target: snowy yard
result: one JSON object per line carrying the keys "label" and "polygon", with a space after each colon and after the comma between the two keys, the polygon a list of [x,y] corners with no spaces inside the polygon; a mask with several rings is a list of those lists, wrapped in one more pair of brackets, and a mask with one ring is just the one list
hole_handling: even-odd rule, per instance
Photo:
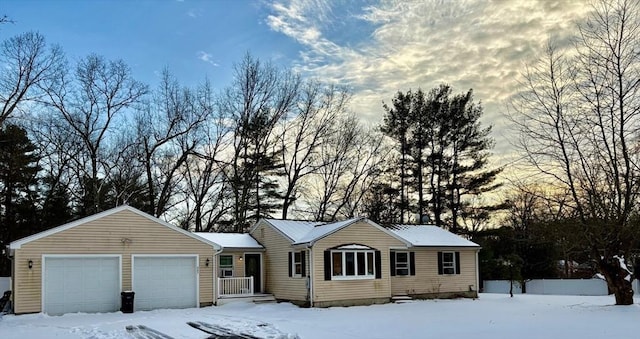
{"label": "snowy yard", "polygon": [[636,337],[639,331],[640,305],[614,307],[614,296],[564,296],[518,295],[513,298],[502,294],[482,294],[480,299],[432,300],[401,304],[392,304],[357,307],[321,309],[302,309],[287,303],[271,304],[232,303],[224,306],[182,310],[160,310],[130,314],[115,313],[105,314],[69,314],[62,316],[49,316],[38,314],[17,316],[7,315],[0,319],[0,339],[17,338],[129,338],[124,326],[142,324],[163,332],[175,338],[207,338],[206,334],[186,325],[186,321],[201,321],[221,325],[266,338],[294,338],[297,334],[301,339],[328,338],[497,338],[579,338]]}

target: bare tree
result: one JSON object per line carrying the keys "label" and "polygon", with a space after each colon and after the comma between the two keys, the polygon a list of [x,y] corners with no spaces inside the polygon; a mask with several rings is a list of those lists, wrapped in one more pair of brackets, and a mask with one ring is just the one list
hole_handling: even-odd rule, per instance
{"label": "bare tree", "polygon": [[321,166],[318,166],[317,176],[310,178],[311,185],[315,188],[309,192],[308,201],[311,206],[314,220],[328,221],[338,199],[338,195],[343,181],[355,160],[352,156],[351,152],[357,143],[358,135],[361,131],[357,118],[352,115],[340,118],[331,134],[329,141],[321,146],[320,155],[317,160]]}
{"label": "bare tree", "polygon": [[332,131],[331,136],[327,142],[321,145],[318,158],[315,160],[319,163],[316,174],[307,179],[308,185],[313,188],[307,192],[307,201],[310,207],[310,212],[315,220],[332,221],[340,217],[353,217],[359,210],[364,195],[373,182],[381,173],[380,166],[388,153],[382,151],[384,138],[363,127],[356,116],[351,113],[340,117]]}
{"label": "bare tree", "polygon": [[143,168],[146,188],[145,210],[149,213],[160,217],[170,206],[170,200],[176,192],[180,175],[180,168],[185,165],[188,159],[202,143],[202,129],[208,118],[212,114],[213,106],[211,102],[212,91],[207,81],[196,91],[179,85],[177,81],[166,69],[162,75],[161,82],[151,101],[136,115],[136,133],[139,144],[140,160]]}
{"label": "bare tree", "polygon": [[[220,111],[215,111],[204,128],[204,139],[202,143],[188,159],[185,163],[183,173],[185,179],[184,190],[185,198],[184,200],[187,212],[182,222],[183,228],[192,229],[197,232],[228,231],[223,225],[227,225],[231,221],[226,217],[231,208],[232,194],[224,173],[227,162],[224,157],[230,145],[228,135],[230,131],[227,121],[227,113]],[[206,104],[212,106],[211,98],[204,97]]]}
{"label": "bare tree", "polygon": [[286,180],[283,197],[282,218],[287,219],[289,210],[298,198],[300,194],[299,189],[299,183],[301,179],[317,171],[318,167],[323,166],[321,162],[315,161],[319,154],[319,148],[328,141],[335,121],[343,114],[350,96],[346,89],[330,85],[326,86],[316,81],[308,81],[302,86],[296,108],[292,113],[296,115],[284,123],[280,140],[282,150],[281,154],[284,174]]}
{"label": "bare tree", "polygon": [[576,211],[592,256],[614,294],[618,305],[633,304],[632,274],[626,267],[625,260],[637,243],[640,230],[633,218],[637,211],[640,169],[637,165],[638,133],[640,126],[640,111],[638,71],[640,67],[640,56],[637,52],[640,45],[640,6],[636,1],[614,0],[597,2],[586,23],[578,26],[579,32],[575,47],[577,58],[569,59],[550,43],[544,58],[527,69],[520,98],[515,106],[518,116],[516,120],[523,137],[521,145],[530,162],[540,171],[553,179],[551,183],[569,191],[572,198],[571,206]]}
{"label": "bare tree", "polygon": [[355,160],[352,167],[349,170],[348,180],[344,182],[340,202],[332,214],[331,219],[335,220],[338,215],[347,218],[351,218],[361,215],[363,200],[366,195],[369,191],[374,183],[378,181],[383,175],[383,165],[388,161],[389,157],[390,149],[384,142],[383,134],[376,130],[363,128],[358,139],[358,143],[353,151],[352,156]]}
{"label": "bare tree", "polygon": [[82,156],[76,158],[75,174],[84,192],[84,201],[81,206],[82,214],[92,214],[102,209],[101,205],[104,179],[109,171],[108,164],[110,156],[104,153],[109,138],[113,136],[116,130],[112,129],[120,115],[124,113],[126,109],[132,107],[141,97],[147,93],[147,87],[131,77],[129,67],[122,61],[108,61],[98,55],[91,55],[79,61],[73,76],[66,74],[55,80],[55,86],[48,87],[46,104],[55,109],[66,123],[73,135],[82,145]]}
{"label": "bare tree", "polygon": [[[4,65],[0,76],[0,126],[4,125],[5,120],[14,114],[19,107],[21,103],[36,100],[42,93],[39,88],[62,76],[64,62],[64,56],[62,50],[57,46],[47,46],[45,39],[41,34],[34,32],[27,32],[3,41],[0,47],[0,64]],[[4,20],[8,20],[6,16],[0,19],[0,23]]]}
{"label": "bare tree", "polygon": [[[47,111],[41,114],[33,114],[28,125],[29,134],[37,146],[39,154],[39,165],[42,169],[41,177],[47,178],[50,187],[50,191],[60,188],[68,189],[71,192],[75,191],[74,181],[70,174],[70,169],[75,159],[77,159],[82,151],[82,145],[69,129],[64,121],[59,119],[55,114]],[[49,197],[44,197],[45,203]]]}
{"label": "bare tree", "polygon": [[279,155],[276,127],[281,120],[291,109],[298,94],[301,79],[290,71],[279,69],[269,63],[264,64],[247,54],[242,62],[236,66],[232,85],[226,90],[222,99],[220,109],[230,113],[233,133],[232,159],[226,174],[234,196],[233,211],[234,231],[241,231],[247,222],[254,221],[261,217],[269,215],[278,206],[269,201],[282,201],[278,194],[275,179],[281,166],[278,162]]}

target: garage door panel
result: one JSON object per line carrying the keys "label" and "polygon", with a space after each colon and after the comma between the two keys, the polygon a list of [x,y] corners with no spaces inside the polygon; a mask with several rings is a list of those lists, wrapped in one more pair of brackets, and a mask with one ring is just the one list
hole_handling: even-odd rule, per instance
{"label": "garage door panel", "polygon": [[43,278],[44,312],[53,315],[74,312],[112,312],[119,309],[120,302],[119,298],[120,288],[120,257],[45,257],[45,269]]}
{"label": "garage door panel", "polygon": [[134,302],[136,310],[146,310],[162,308],[188,308],[197,306],[197,272],[196,265],[197,261],[195,256],[179,257],[140,257],[136,256],[134,259],[133,272],[133,289],[135,293],[135,297]]}

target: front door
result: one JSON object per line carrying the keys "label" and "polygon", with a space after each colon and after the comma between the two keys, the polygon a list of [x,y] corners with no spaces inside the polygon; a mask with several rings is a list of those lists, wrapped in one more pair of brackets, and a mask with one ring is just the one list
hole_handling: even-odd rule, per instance
{"label": "front door", "polygon": [[253,276],[254,289],[254,293],[261,293],[261,254],[245,254],[245,276],[248,277]]}

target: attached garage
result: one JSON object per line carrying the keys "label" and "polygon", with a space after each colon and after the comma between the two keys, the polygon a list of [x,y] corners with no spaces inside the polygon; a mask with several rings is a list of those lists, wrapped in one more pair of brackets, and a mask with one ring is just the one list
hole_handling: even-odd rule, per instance
{"label": "attached garage", "polygon": [[134,300],[134,310],[148,310],[162,308],[183,308],[198,307],[198,301],[197,256],[133,256],[133,274],[132,279],[133,291],[137,291]]}
{"label": "attached garage", "polygon": [[12,295],[15,314],[44,312],[53,315],[76,312],[114,312],[121,308],[121,291],[135,291],[134,311],[162,308],[187,308],[216,304],[214,291],[215,253],[222,249],[219,245],[172,225],[129,206],[121,206],[12,242],[8,247],[13,266]]}
{"label": "attached garage", "polygon": [[57,315],[72,312],[109,312],[118,311],[120,304],[119,295],[121,288],[121,256],[43,256],[43,312],[52,315]]}

